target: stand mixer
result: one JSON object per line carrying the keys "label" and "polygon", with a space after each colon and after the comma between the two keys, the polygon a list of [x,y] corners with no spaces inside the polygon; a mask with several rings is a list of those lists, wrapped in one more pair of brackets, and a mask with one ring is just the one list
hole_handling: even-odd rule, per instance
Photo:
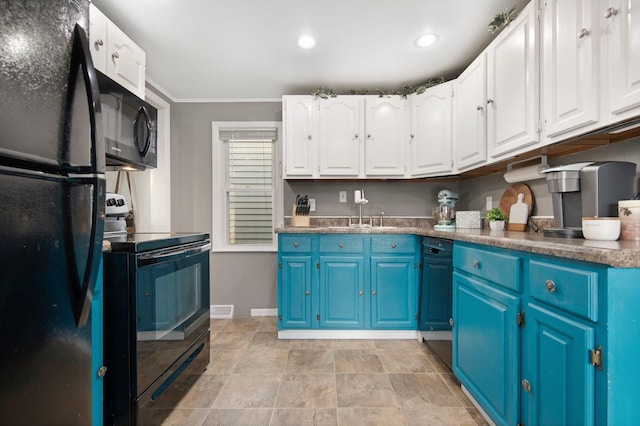
{"label": "stand mixer", "polygon": [[455,206],[458,199],[458,194],[452,191],[446,190],[441,190],[437,196],[439,205],[433,208],[433,214],[434,218],[438,223],[434,225],[434,229],[439,230],[455,230],[455,212],[456,214]]}

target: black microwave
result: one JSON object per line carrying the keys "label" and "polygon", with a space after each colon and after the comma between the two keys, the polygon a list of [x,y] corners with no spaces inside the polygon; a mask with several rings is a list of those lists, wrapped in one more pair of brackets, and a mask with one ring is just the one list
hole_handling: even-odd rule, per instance
{"label": "black microwave", "polygon": [[143,170],[157,167],[157,109],[135,95],[102,73],[97,71],[102,111],[103,131],[105,141],[106,163],[107,169],[115,170],[128,169]]}

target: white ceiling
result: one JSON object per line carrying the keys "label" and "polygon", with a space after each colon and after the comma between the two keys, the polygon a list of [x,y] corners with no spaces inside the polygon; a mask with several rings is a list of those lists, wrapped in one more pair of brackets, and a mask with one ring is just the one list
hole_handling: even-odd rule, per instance
{"label": "white ceiling", "polygon": [[[492,37],[486,28],[496,14],[514,6],[520,0],[93,0],[94,4],[146,51],[147,79],[175,101],[200,100],[240,100],[279,99],[282,95],[309,94],[320,86],[345,94],[351,90],[398,90],[405,85],[417,86],[434,77],[454,78],[486,46]],[[413,46],[413,42],[420,34],[437,33],[440,38],[435,46],[420,49]],[[317,41],[316,48],[304,50],[297,46],[297,38],[304,33],[312,35]]]}

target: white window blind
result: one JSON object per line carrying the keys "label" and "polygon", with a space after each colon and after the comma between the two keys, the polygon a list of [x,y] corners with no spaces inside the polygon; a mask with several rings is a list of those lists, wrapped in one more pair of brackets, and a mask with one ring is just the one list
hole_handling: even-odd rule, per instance
{"label": "white window blind", "polygon": [[274,236],[273,232],[274,222],[274,193],[275,147],[277,139],[277,128],[249,128],[245,129],[219,129],[219,141],[224,144],[225,160],[225,175],[224,190],[226,199],[227,245],[273,245]]}

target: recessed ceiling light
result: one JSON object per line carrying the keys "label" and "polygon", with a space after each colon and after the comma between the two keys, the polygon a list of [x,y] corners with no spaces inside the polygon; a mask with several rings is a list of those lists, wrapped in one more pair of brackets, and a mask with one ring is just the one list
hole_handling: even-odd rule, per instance
{"label": "recessed ceiling light", "polygon": [[298,39],[298,43],[299,47],[306,49],[310,49],[314,47],[316,43],[315,39],[311,36],[307,35],[303,35]]}
{"label": "recessed ceiling light", "polygon": [[417,47],[421,48],[428,47],[434,44],[438,40],[438,36],[435,34],[424,34],[419,37],[414,41],[414,45]]}

